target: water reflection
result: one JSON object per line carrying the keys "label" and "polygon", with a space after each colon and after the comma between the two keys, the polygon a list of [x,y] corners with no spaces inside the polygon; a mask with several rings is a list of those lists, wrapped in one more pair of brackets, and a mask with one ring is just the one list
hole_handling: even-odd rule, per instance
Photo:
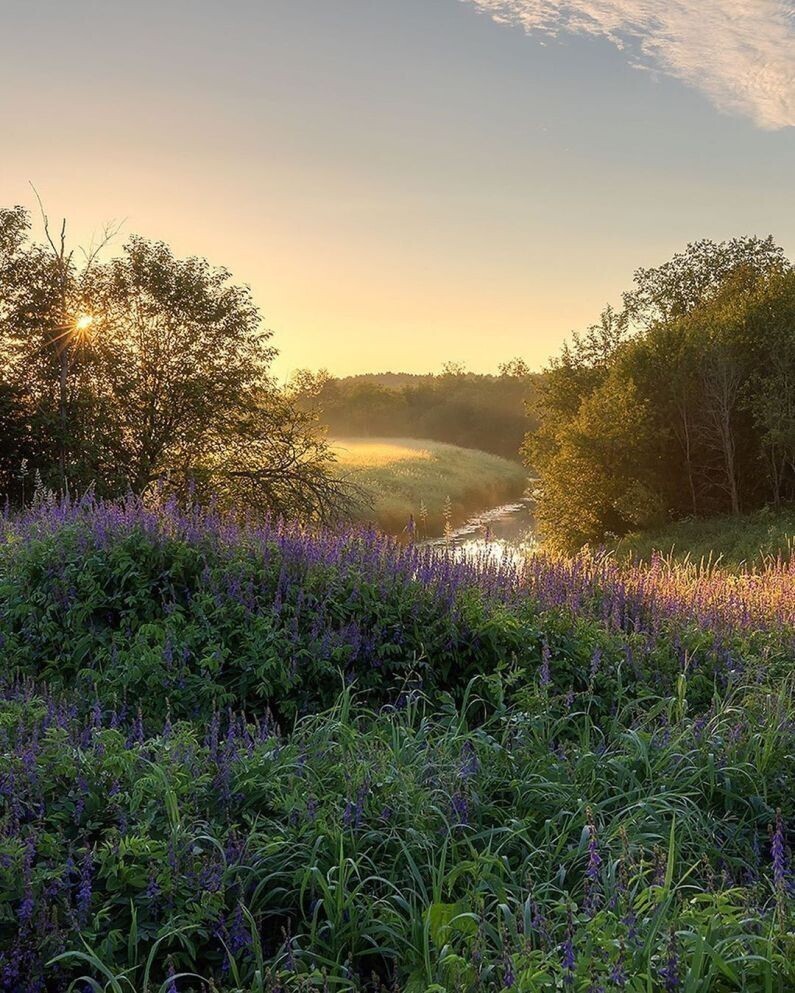
{"label": "water reflection", "polygon": [[492,559],[497,561],[518,562],[534,549],[535,543],[533,528],[533,498],[529,493],[519,501],[499,506],[474,516],[444,536],[422,542],[426,547],[452,550],[456,556]]}

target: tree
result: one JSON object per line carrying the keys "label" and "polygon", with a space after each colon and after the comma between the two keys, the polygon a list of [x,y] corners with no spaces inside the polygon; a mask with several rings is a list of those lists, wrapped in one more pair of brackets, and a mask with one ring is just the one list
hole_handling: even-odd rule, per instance
{"label": "tree", "polygon": [[532,374],[530,368],[524,359],[520,357],[516,357],[508,361],[498,365],[498,372],[500,377],[507,380],[516,379],[529,379]]}
{"label": "tree", "polygon": [[201,259],[177,260],[166,245],[134,238],[125,246],[123,255],[96,269],[91,280],[92,344],[100,368],[97,387],[112,407],[114,422],[103,454],[108,462],[100,468],[104,476],[112,476],[137,493],[167,472],[185,478],[215,437],[230,433],[237,413],[256,406],[256,392],[267,379],[267,370],[275,352],[269,345],[270,334],[261,330],[261,318],[248,289],[230,284],[227,270],[213,268]]}
{"label": "tree", "polygon": [[542,485],[536,510],[541,531],[549,544],[570,551],[582,544],[601,541],[607,534],[620,534],[629,529],[646,526],[659,518],[661,507],[650,481],[649,465],[654,449],[649,413],[632,380],[620,374],[610,374],[585,398],[575,417],[560,424],[553,442],[538,446],[531,437],[528,455],[541,477]]}
{"label": "tree", "polygon": [[724,243],[698,242],[656,269],[637,271],[634,290],[624,295],[624,311],[605,310],[600,322],[574,338],[545,372],[537,390],[538,428],[528,436],[524,449],[527,463],[539,473],[541,482],[540,520],[558,544],[574,544],[634,527],[663,515],[677,518],[688,513],[736,513],[795,496],[795,272],[771,239],[744,238]]}
{"label": "tree", "polygon": [[687,315],[720,289],[737,271],[745,271],[751,279],[762,277],[774,272],[784,273],[790,266],[781,248],[775,244],[773,238],[741,237],[718,243],[706,239],[688,244],[683,252],[675,254],[671,260],[656,268],[639,268],[634,275],[634,288],[623,296],[624,310],[629,320],[645,328]]}
{"label": "tree", "polygon": [[233,501],[236,480],[248,479],[237,491],[260,509],[327,517],[344,494],[342,483],[333,477],[333,460],[311,414],[299,412],[270,378],[269,367],[275,353],[248,288],[232,284],[229,273],[197,258],[177,259],[166,245],[132,237],[120,256],[102,263],[90,252],[80,265],[65,247],[65,227],[58,240],[41,247],[29,241],[29,219],[21,209],[0,212],[0,351],[8,385],[19,392],[27,382],[28,416],[35,436],[45,440],[30,461],[48,483],[59,489],[94,487],[103,494],[141,493],[158,480],[182,492],[198,484],[207,492],[216,487]]}
{"label": "tree", "polygon": [[744,398],[759,431],[774,504],[778,506],[786,496],[795,496],[795,272],[788,272],[767,281],[754,296],[749,305],[746,321],[747,343],[754,357],[754,370]]}

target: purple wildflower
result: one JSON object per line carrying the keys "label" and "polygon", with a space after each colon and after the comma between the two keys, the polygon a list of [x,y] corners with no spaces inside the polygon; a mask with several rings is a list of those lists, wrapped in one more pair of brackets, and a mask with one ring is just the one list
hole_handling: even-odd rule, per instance
{"label": "purple wildflower", "polygon": [[663,966],[660,971],[660,976],[663,981],[666,993],[674,993],[680,988],[680,964],[675,932],[672,930],[670,936],[666,952],[666,956]]}
{"label": "purple wildflower", "polygon": [[573,939],[574,931],[571,909],[569,908],[566,938],[561,947],[562,959],[562,964],[564,972],[564,985],[571,986],[574,981],[574,973],[576,969],[576,958]]}
{"label": "purple wildflower", "polygon": [[774,830],[772,834],[771,847],[771,855],[774,883],[776,891],[780,896],[786,892],[786,872],[787,866],[784,823],[780,810],[777,810]]}
{"label": "purple wildflower", "polygon": [[539,677],[540,684],[542,688],[548,687],[551,683],[551,671],[550,667],[551,657],[551,653],[548,645],[545,641],[542,646],[542,660]]}
{"label": "purple wildflower", "polygon": [[469,825],[469,806],[467,798],[462,792],[456,792],[451,798],[451,805],[453,818],[456,825],[464,827]]}
{"label": "purple wildflower", "polygon": [[93,854],[89,849],[85,855],[81,866],[80,877],[77,896],[77,906],[78,918],[82,923],[87,919],[92,898]]}

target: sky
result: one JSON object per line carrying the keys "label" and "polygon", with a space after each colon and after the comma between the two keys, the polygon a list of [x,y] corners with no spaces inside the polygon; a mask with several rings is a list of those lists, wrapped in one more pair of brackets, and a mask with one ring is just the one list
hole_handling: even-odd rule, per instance
{"label": "sky", "polygon": [[484,372],[517,355],[540,369],[571,331],[588,325],[630,285],[635,268],[661,263],[694,239],[770,234],[795,258],[795,6],[791,0],[75,0],[0,0],[0,204],[35,206],[34,183],[51,217],[67,216],[73,242],[86,245],[108,220],[123,221],[122,232],[167,241],[178,255],[202,255],[250,285],[280,352],[276,372],[325,367],[339,375],[371,371],[436,371],[449,359]]}

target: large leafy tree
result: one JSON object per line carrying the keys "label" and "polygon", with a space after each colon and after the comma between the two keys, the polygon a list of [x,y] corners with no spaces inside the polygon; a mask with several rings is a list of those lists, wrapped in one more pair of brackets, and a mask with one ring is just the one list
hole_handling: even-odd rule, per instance
{"label": "large leafy tree", "polygon": [[572,546],[643,526],[662,516],[745,511],[795,497],[795,273],[772,239],[747,238],[725,243],[699,242],[657,269],[638,270],[634,290],[624,295],[624,308],[619,314],[608,309],[599,323],[572,341],[546,372],[537,393],[539,428],[526,439],[525,456],[541,477],[539,518],[547,536],[560,545]]}
{"label": "large leafy tree", "polygon": [[256,407],[260,390],[267,385],[268,368],[274,353],[248,289],[231,284],[226,270],[214,269],[201,259],[177,260],[166,245],[134,238],[125,246],[122,255],[95,270],[89,286],[92,309],[92,349],[97,357],[101,377],[95,388],[110,400],[115,418],[104,453],[109,460],[104,475],[118,477],[138,493],[166,473],[185,477],[228,435],[235,435],[240,414]]}
{"label": "large leafy tree", "polygon": [[607,535],[652,523],[660,514],[660,500],[653,487],[657,440],[652,429],[653,414],[634,381],[631,368],[615,363],[627,330],[624,319],[608,308],[599,322],[566,346],[560,359],[554,360],[539,386],[534,405],[539,427],[527,436],[523,450],[527,462],[540,477],[541,487],[537,508],[538,523],[548,543],[565,549],[600,541]]}
{"label": "large leafy tree", "polygon": [[776,245],[772,237],[762,238],[752,236],[736,238],[718,243],[705,239],[687,245],[686,249],[658,267],[640,268],[635,272],[633,288],[623,296],[624,312],[628,318],[645,329],[682,317],[703,305],[727,283],[741,272],[746,273],[749,281],[775,273],[784,273],[791,267],[781,248]]}
{"label": "large leafy tree", "polygon": [[[118,256],[102,263],[94,252],[80,258],[66,250],[64,233],[42,245],[31,242],[29,216],[19,208],[0,212],[0,358],[4,374],[0,413],[15,430],[4,432],[2,456],[6,464],[19,456],[53,490],[96,488],[100,493],[144,492],[155,483],[183,492],[198,487],[235,503],[243,501],[261,510],[329,517],[345,502],[344,486],[333,475],[333,458],[310,412],[300,410],[274,383],[269,371],[275,350],[248,288],[233,283],[228,272],[197,258],[177,259],[165,244],[132,237]],[[13,473],[5,470],[5,491],[22,495]]]}

